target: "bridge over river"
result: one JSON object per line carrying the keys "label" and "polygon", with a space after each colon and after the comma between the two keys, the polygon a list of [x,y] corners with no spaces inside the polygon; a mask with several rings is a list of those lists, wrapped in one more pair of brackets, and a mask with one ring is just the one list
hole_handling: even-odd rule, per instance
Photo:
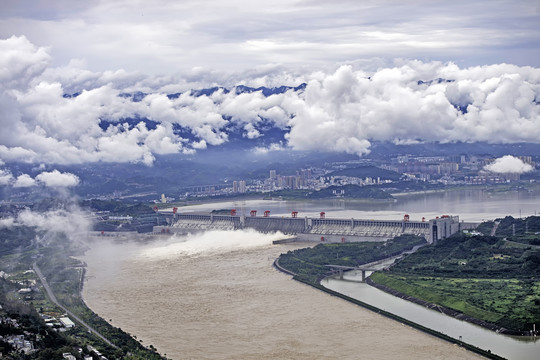
{"label": "bridge over river", "polygon": [[[379,267],[369,266],[362,266],[354,267],[338,265],[324,265],[339,273],[339,278],[340,280],[344,280],[343,273],[344,275],[344,271],[349,271],[354,270],[361,271],[362,276],[361,278],[361,282],[365,282],[366,278],[366,272],[369,271],[371,272],[380,270],[380,268]],[[347,280],[350,281],[352,280]]]}
{"label": "bridge over river", "polygon": [[257,216],[256,211],[252,211],[250,216],[237,215],[233,209],[230,215],[194,213],[178,213],[176,208],[172,210],[161,210],[157,212],[166,219],[167,226],[154,226],[154,233],[178,233],[182,234],[213,230],[227,230],[252,229],[264,233],[280,231],[285,234],[292,235],[299,241],[336,242],[383,241],[404,234],[413,234],[425,237],[428,241],[433,242],[446,237],[460,230],[475,228],[479,223],[472,223],[460,222],[458,216],[443,216],[428,220],[418,221],[410,221],[407,214],[402,220],[378,220],[331,218],[326,218],[325,213],[321,213],[319,217],[299,217],[296,211],[289,216],[270,216],[268,211],[262,216]]}

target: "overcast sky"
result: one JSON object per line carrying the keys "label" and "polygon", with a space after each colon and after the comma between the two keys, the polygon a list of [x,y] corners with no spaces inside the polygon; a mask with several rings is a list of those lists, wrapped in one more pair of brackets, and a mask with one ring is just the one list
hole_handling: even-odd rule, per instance
{"label": "overcast sky", "polygon": [[151,1],[125,0],[83,1],[61,0],[2,0],[0,4],[0,38],[7,38],[13,35],[23,35],[37,46],[50,46],[54,66],[67,65],[71,59],[83,60],[87,69],[94,71],[118,70],[139,71],[148,74],[185,72],[194,68],[221,71],[243,71],[271,64],[279,64],[292,67],[305,66],[312,68],[344,63],[385,64],[399,58],[427,61],[453,61],[461,67],[505,63],[538,67],[540,63],[540,2],[536,0],[484,1],[378,0],[374,1],[338,0],[334,1],[312,0],[291,0],[255,1],[242,0],[176,1],[155,0]]}
{"label": "overcast sky", "polygon": [[[269,1],[72,1],[2,0],[0,6],[0,166],[19,161],[37,164],[79,164],[91,162],[140,162],[151,165],[157,154],[192,153],[226,143],[232,128],[250,139],[264,138],[264,128],[270,125],[287,131],[282,141],[270,145],[266,151],[322,149],[361,155],[369,153],[372,141],[390,141],[400,145],[422,142],[482,141],[492,143],[540,142],[540,1],[354,1],[279,0]],[[187,90],[217,85],[294,86],[307,82],[306,90],[265,97],[259,92],[241,95],[219,91],[210,96],[192,96]],[[52,170],[35,179],[0,168],[0,183],[26,187],[37,183],[75,186],[79,180]],[[156,123],[155,128],[125,125],[125,118],[144,117]],[[138,90],[149,95],[137,103],[119,94]],[[183,92],[182,96],[171,100],[167,94]],[[178,128],[190,133],[189,138],[179,135]],[[79,97],[65,98],[64,94],[80,93]],[[114,125],[102,127],[104,119]]]}

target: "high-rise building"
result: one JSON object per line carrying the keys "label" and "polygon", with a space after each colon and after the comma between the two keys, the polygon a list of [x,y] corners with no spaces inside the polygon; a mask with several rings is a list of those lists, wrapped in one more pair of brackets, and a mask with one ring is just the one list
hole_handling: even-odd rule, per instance
{"label": "high-rise building", "polygon": [[242,181],[239,181],[238,186],[238,192],[243,193],[247,192],[246,191],[246,182],[244,180],[240,180]]}
{"label": "high-rise building", "polygon": [[276,170],[270,170],[270,179],[276,179]]}
{"label": "high-rise building", "polygon": [[238,191],[238,181],[233,181],[233,193],[237,193]]}
{"label": "high-rise building", "polygon": [[311,180],[311,169],[302,169],[301,172],[302,179],[306,182],[306,181]]}

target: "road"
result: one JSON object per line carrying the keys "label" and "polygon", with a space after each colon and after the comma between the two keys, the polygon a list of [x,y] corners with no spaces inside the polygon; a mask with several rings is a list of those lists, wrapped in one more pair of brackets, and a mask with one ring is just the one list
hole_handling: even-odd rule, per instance
{"label": "road", "polygon": [[33,268],[35,272],[38,276],[48,296],[53,303],[67,313],[70,317],[74,319],[83,326],[86,327],[89,332],[95,334],[99,338],[109,345],[115,348],[119,348],[113,344],[101,334],[95,330],[81,319],[59,303],[56,297],[51,289],[48,284],[45,278],[36,263],[33,263]]}
{"label": "road", "polygon": [[492,229],[491,236],[495,236],[497,228],[498,228],[500,221],[495,221],[494,225]]}

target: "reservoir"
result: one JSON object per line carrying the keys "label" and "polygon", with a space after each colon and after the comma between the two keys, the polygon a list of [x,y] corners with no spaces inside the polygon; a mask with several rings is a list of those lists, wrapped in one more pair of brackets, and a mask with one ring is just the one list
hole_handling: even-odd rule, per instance
{"label": "reservoir", "polygon": [[266,210],[270,210],[270,216],[290,216],[292,211],[298,211],[298,217],[308,216],[317,217],[321,211],[326,212],[326,217],[339,218],[402,220],[404,214],[410,214],[412,220],[418,221],[423,217],[430,219],[443,214],[454,215],[459,215],[460,220],[475,222],[504,217],[508,215],[515,217],[523,217],[540,214],[540,187],[536,186],[533,190],[524,190],[498,191],[487,188],[477,188],[412,194],[408,195],[397,195],[395,201],[368,201],[348,200],[337,198],[332,200],[304,201],[250,200],[203,204],[179,208],[179,212],[207,212],[216,209],[236,209],[238,214],[249,216],[250,210],[257,210],[259,214]]}
{"label": "reservoir", "polygon": [[[106,239],[96,239],[84,259],[88,263],[87,278],[83,293],[84,299],[93,310],[114,325],[134,335],[146,345],[152,345],[172,359],[354,359],[363,358],[384,359],[394,357],[424,359],[478,359],[475,354],[300,283],[272,268],[272,263],[278,254],[310,244],[293,244],[271,245],[280,234],[259,234],[247,231],[237,232],[214,231],[196,235],[172,237],[151,237],[144,239],[127,239],[123,242],[111,242]],[[398,198],[395,202],[374,203],[337,200],[323,202],[257,201],[241,201],[196,205],[178,209],[182,212],[236,208],[240,214],[254,209],[259,211],[270,210],[272,216],[289,216],[291,211],[298,211],[300,216],[317,216],[320,211],[325,211],[327,217],[378,219],[401,219],[404,213],[411,214],[411,220],[444,214],[455,215],[466,221],[479,221],[507,215],[526,216],[540,212],[539,193],[521,192],[493,193],[478,189],[442,193],[420,194]],[[356,291],[357,283],[345,283],[340,291]],[[469,342],[468,333],[462,333],[463,340]],[[532,344],[537,348],[537,343],[524,343],[527,348]],[[401,300],[390,296],[389,302]],[[494,346],[481,347],[494,351]]]}

